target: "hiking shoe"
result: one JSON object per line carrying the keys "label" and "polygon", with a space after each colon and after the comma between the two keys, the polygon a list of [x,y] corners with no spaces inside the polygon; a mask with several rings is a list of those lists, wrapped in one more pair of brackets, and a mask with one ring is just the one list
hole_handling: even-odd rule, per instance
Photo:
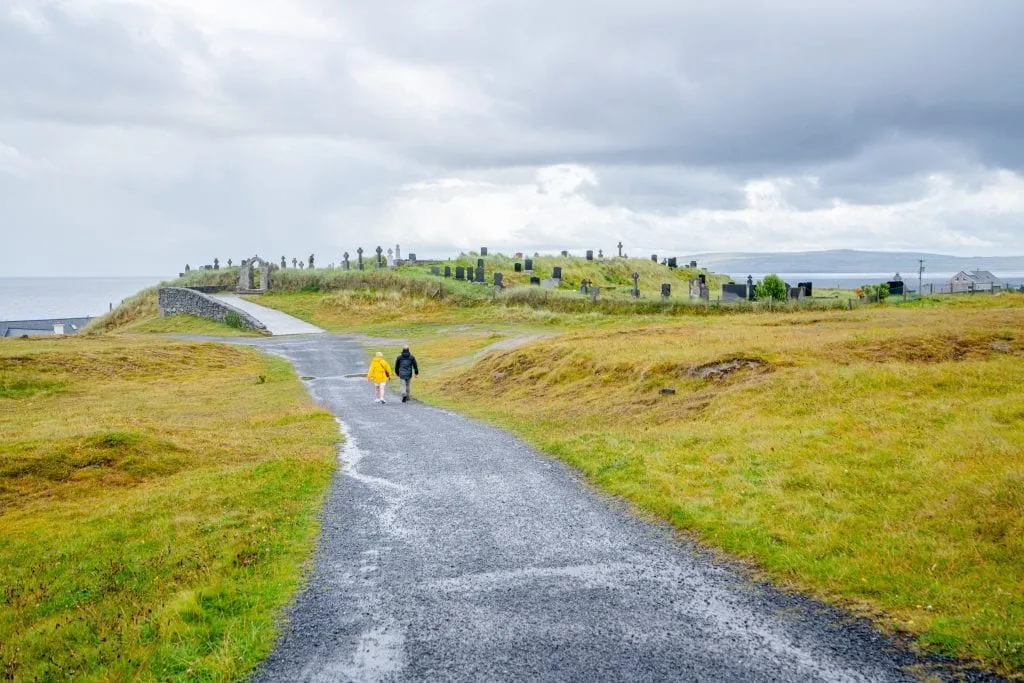
{"label": "hiking shoe", "polygon": [[409,398],[408,396],[402,396],[402,399],[401,399],[403,403],[408,402]]}

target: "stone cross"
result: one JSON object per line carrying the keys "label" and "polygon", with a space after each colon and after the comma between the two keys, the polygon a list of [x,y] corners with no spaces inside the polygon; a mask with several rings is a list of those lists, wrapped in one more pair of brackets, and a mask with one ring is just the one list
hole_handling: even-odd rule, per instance
{"label": "stone cross", "polygon": [[377,256],[376,268],[379,269],[382,267],[382,255],[383,251],[381,247],[379,246],[375,249]]}
{"label": "stone cross", "polygon": [[361,271],[364,270],[363,255],[364,251],[361,246],[357,248],[358,269]]}
{"label": "stone cross", "polygon": [[753,300],[754,296],[754,285],[752,276],[748,274],[747,283],[747,300]]}
{"label": "stone cross", "polygon": [[603,250],[599,249],[598,253],[598,257],[599,259],[603,259]]}
{"label": "stone cross", "polygon": [[342,265],[344,270],[346,271],[350,270],[350,254],[346,251],[343,255],[343,263]]}
{"label": "stone cross", "polygon": [[633,286],[632,294],[634,298],[639,298],[640,294],[638,284],[640,277],[639,272],[635,272],[631,275],[634,283]]}
{"label": "stone cross", "polygon": [[387,264],[389,268],[395,267],[394,257],[394,253],[392,249],[388,247],[387,254]]}
{"label": "stone cross", "polygon": [[623,245],[621,241],[617,244],[618,252],[619,257],[622,257],[622,253]]}
{"label": "stone cross", "polygon": [[283,269],[287,267],[287,263],[286,258],[287,257],[283,256],[281,258],[281,268]]}

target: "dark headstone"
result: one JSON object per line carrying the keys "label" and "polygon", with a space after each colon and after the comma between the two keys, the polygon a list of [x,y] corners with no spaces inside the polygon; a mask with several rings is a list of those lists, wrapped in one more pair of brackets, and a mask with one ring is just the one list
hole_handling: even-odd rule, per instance
{"label": "dark headstone", "polygon": [[498,289],[503,289],[503,273],[494,273],[493,277],[494,287]]}
{"label": "dark headstone", "polygon": [[514,263],[514,271],[518,273],[523,271],[523,264],[519,262]]}
{"label": "dark headstone", "polygon": [[383,251],[382,247],[378,246],[375,251],[377,255],[377,268],[380,269],[384,267],[382,256]]}
{"label": "dark headstone", "polygon": [[586,260],[589,261],[593,261],[594,259],[594,254],[592,250],[587,250],[586,253]]}
{"label": "dark headstone", "polygon": [[726,302],[733,301],[745,301],[748,297],[748,286],[744,284],[727,283],[722,285],[722,293],[721,300]]}
{"label": "dark headstone", "polygon": [[564,258],[566,258],[570,255],[569,254],[567,250],[563,250],[560,255]]}
{"label": "dark headstone", "polygon": [[658,258],[657,254],[652,254],[651,257],[651,261],[655,263],[658,263]]}
{"label": "dark headstone", "polygon": [[799,300],[802,298],[804,290],[800,287],[787,287],[787,300]]}
{"label": "dark headstone", "polygon": [[486,247],[481,247],[480,252],[481,256],[485,256],[485,258],[488,254],[488,248]]}
{"label": "dark headstone", "polygon": [[360,271],[364,270],[363,255],[364,251],[362,247],[358,247],[357,250],[358,264],[358,268]]}
{"label": "dark headstone", "polygon": [[804,290],[804,295],[809,297],[813,296],[813,282],[802,282],[797,285]]}
{"label": "dark headstone", "polygon": [[667,266],[672,269],[676,269],[678,267],[677,264],[677,258],[675,257],[670,257],[667,261]]}
{"label": "dark headstone", "polygon": [[441,272],[439,267],[435,266],[431,268],[431,271],[432,275],[436,276],[440,276]]}
{"label": "dark headstone", "polygon": [[696,268],[697,266],[697,261],[695,260],[691,260],[689,266],[691,268]]}
{"label": "dark headstone", "polygon": [[455,280],[465,280],[466,276],[466,271],[465,267],[461,266],[457,266],[455,270]]}
{"label": "dark headstone", "polygon": [[484,267],[485,262],[484,259],[480,258],[477,261],[477,268]]}
{"label": "dark headstone", "polygon": [[343,261],[342,266],[345,271],[350,271],[350,260],[349,262],[350,256],[347,250],[343,255]]}
{"label": "dark headstone", "polygon": [[632,275],[633,283],[632,296],[639,299],[640,295],[638,284],[640,277],[639,273],[635,272]]}
{"label": "dark headstone", "polygon": [[604,258],[603,254],[603,250],[598,249],[598,257],[599,259],[603,259]]}
{"label": "dark headstone", "polygon": [[452,276],[452,270],[451,266],[446,265],[444,269],[444,277],[447,278],[451,278]]}
{"label": "dark headstone", "polygon": [[408,256],[408,261],[413,264],[417,261],[415,253],[410,253]]}
{"label": "dark headstone", "polygon": [[476,270],[476,282],[481,284],[485,283],[485,272],[484,267],[478,266]]}
{"label": "dark headstone", "polygon": [[553,268],[552,277],[553,279],[560,280],[562,279],[562,269],[560,266],[556,266]]}
{"label": "dark headstone", "polygon": [[903,296],[904,292],[904,282],[901,280],[894,280],[888,282],[890,295],[895,296]]}
{"label": "dark headstone", "polygon": [[529,258],[525,259],[525,264],[524,268],[526,272],[532,272],[533,270],[533,259]]}
{"label": "dark headstone", "polygon": [[671,297],[671,284],[667,283],[663,283],[661,286],[661,294],[662,298],[667,299]]}
{"label": "dark headstone", "polygon": [[530,284],[533,285],[540,286],[541,282],[540,278],[536,276],[531,276],[530,280]]}
{"label": "dark headstone", "polygon": [[623,245],[621,241],[620,241],[617,246],[618,250],[618,256],[622,258],[622,253]]}

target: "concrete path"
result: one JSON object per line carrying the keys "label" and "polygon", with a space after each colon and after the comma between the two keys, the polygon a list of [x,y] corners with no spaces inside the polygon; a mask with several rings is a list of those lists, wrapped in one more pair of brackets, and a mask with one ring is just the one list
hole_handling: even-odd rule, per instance
{"label": "concrete path", "polygon": [[233,294],[216,294],[215,297],[231,305],[248,313],[264,324],[269,332],[274,335],[323,334],[324,330],[304,321],[279,311],[253,303]]}
{"label": "concrete path", "polygon": [[[362,378],[367,364],[363,349],[351,339],[324,335],[232,341],[253,344],[291,360],[316,399],[337,415],[348,440],[323,515],[323,530],[309,583],[291,609],[281,642],[255,678],[261,681],[740,681],[913,681],[906,667],[927,664],[859,620],[805,598],[757,585],[678,538],[667,527],[642,521],[583,483],[573,471],[496,429],[421,403],[373,405],[371,388]],[[430,372],[429,359],[420,359],[425,372]]]}

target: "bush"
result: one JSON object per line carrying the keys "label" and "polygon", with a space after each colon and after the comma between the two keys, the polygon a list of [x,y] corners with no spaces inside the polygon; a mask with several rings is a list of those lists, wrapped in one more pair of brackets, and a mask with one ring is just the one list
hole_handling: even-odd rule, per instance
{"label": "bush", "polygon": [[780,277],[774,273],[768,275],[762,280],[757,283],[754,297],[758,300],[786,301],[788,293],[786,285]]}
{"label": "bush", "polygon": [[224,323],[230,327],[241,330],[246,328],[245,324],[240,314],[234,311],[228,311],[225,316]]}
{"label": "bush", "polygon": [[863,285],[858,291],[870,301],[879,302],[883,301],[890,296],[890,289],[888,283],[879,283],[881,284],[870,285],[872,284]]}

